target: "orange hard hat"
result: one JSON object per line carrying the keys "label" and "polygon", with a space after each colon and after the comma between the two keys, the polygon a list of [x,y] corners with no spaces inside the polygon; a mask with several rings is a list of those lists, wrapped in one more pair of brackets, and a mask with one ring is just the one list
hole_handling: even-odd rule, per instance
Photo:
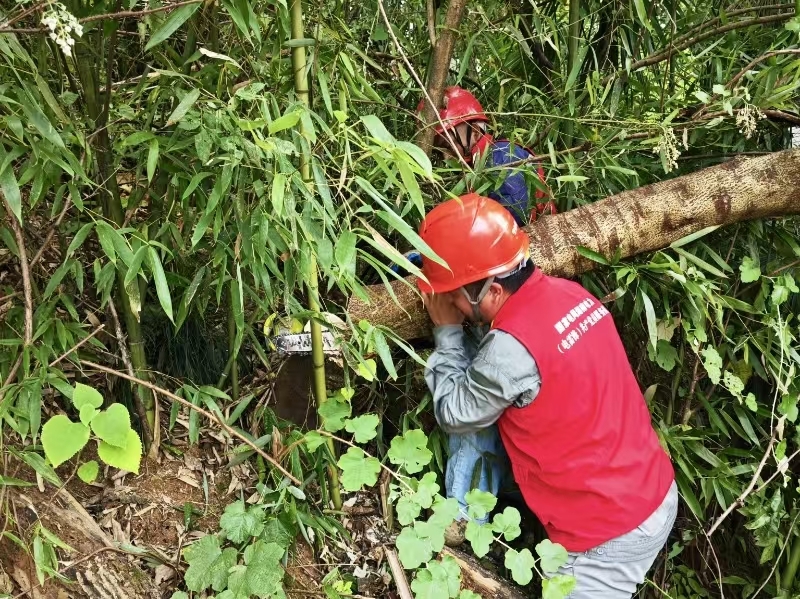
{"label": "orange hard hat", "polygon": [[[444,107],[439,112],[439,117],[446,126],[448,130],[462,123],[474,121],[489,122],[480,103],[471,92],[457,86],[452,86],[445,89],[443,100]],[[443,134],[443,129],[441,123],[437,121],[434,125],[436,133]],[[424,108],[425,98],[418,104],[417,113],[421,114]]]}
{"label": "orange hard hat", "polygon": [[486,197],[471,193],[438,205],[427,214],[420,226],[420,236],[440,258],[446,262],[449,269],[423,256],[422,271],[428,281],[417,280],[420,290],[425,293],[445,293],[484,279],[506,273],[526,260],[528,255],[529,238],[519,226],[509,211],[496,201]]}

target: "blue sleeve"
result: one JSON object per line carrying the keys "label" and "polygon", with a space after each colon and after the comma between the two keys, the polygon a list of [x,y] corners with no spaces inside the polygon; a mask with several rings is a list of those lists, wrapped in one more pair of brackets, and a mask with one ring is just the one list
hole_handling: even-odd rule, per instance
{"label": "blue sleeve", "polygon": [[[528,216],[530,211],[528,187],[523,174],[517,169],[503,169],[496,172],[498,185],[487,195],[502,204],[512,213],[520,226],[527,224]],[[530,152],[519,146],[506,141],[499,141],[492,146],[491,161],[491,167],[498,167],[525,159],[531,156]]]}

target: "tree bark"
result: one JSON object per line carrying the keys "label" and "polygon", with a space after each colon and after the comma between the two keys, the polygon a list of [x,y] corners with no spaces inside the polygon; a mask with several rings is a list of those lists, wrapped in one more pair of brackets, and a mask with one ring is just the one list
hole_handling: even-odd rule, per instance
{"label": "tree bark", "polygon": [[[442,32],[436,36],[436,44],[433,50],[430,69],[427,78],[427,90],[431,100],[437,108],[441,106],[454,46],[466,5],[466,0],[449,0]],[[422,128],[417,139],[417,143],[424,152],[429,155],[432,149],[435,132],[433,125],[437,120],[437,112],[426,100],[423,111],[423,119],[429,126]]]}
{"label": "tree bark", "polygon": [[[545,272],[553,276],[573,277],[593,268],[598,264],[579,254],[576,250],[580,245],[611,259],[618,250],[622,258],[664,248],[684,237],[708,227],[725,225],[758,218],[787,216],[800,213],[800,150],[789,150],[753,158],[737,159],[687,175],[614,195],[584,207],[541,219],[525,229],[531,240],[531,258]],[[354,297],[348,301],[348,314],[355,323],[364,318],[373,324],[391,327],[403,340],[428,336],[430,323],[411,277],[391,284],[398,301],[394,302],[383,285],[368,286],[369,303]]]}

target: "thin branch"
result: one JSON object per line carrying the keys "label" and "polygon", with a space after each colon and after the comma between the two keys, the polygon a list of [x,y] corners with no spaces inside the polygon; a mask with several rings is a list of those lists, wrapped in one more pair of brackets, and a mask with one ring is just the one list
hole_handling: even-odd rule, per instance
{"label": "thin branch", "polygon": [[48,365],[51,369],[53,367],[71,354],[76,351],[102,331],[105,327],[105,325],[101,323],[91,334],[84,338]]}
{"label": "thin branch", "polygon": [[800,54],[800,49],[785,49],[783,50],[777,50],[766,53],[754,59],[726,84],[726,88],[731,89],[735,86],[742,77],[756,65],[775,56],[782,55],[796,55]]}
{"label": "thin branch", "polygon": [[27,16],[33,12],[43,7],[47,2],[46,0],[45,1],[35,4],[22,11],[20,14],[12,18],[6,22],[2,24],[2,27],[9,27]]}
{"label": "thin branch", "polygon": [[0,192],[15,235],[18,247],[23,283],[24,302],[25,308],[24,331],[24,347],[28,347],[32,343],[33,327],[33,307],[29,266],[23,234],[19,221],[12,210],[10,205],[4,194]]}
{"label": "thin branch", "polygon": [[55,223],[51,226],[43,243],[30,263],[30,267],[32,268],[36,266],[43,256],[46,249],[54,237],[57,229],[61,224],[66,214],[72,205],[72,201],[71,196],[68,195],[64,203],[64,206]]}
{"label": "thin branch", "polygon": [[436,29],[436,15],[435,0],[427,0],[426,4],[427,22],[429,39],[431,48],[435,47],[437,42]]}
{"label": "thin branch", "polygon": [[[157,13],[169,11],[187,5],[200,3],[204,0],[185,0],[176,3],[150,9],[135,11],[121,11],[85,17],[78,20],[81,24],[90,22],[115,19],[120,19],[132,17],[139,17]],[[49,32],[49,28],[45,27],[33,28],[6,28],[0,29],[0,33],[31,34]]]}
{"label": "thin branch", "polygon": [[769,444],[749,484],[736,500],[720,515],[707,532],[706,536],[710,537],[733,511],[744,505],[745,500],[752,492],[756,486],[757,481],[763,470],[775,444],[777,436],[777,428],[772,433]]}
{"label": "thin branch", "polygon": [[403,568],[395,551],[388,547],[384,547],[384,552],[388,562],[395,581],[398,593],[401,599],[413,599],[413,595]]}
{"label": "thin branch", "polygon": [[171,399],[215,422],[229,434],[246,444],[267,461],[275,468],[296,485],[302,485],[301,481],[290,473],[270,455],[265,452],[252,441],[226,423],[218,416],[199,407],[169,391],[149,382],[108,367],[85,360],[81,360],[82,365],[122,378],[146,387],[153,391]]}

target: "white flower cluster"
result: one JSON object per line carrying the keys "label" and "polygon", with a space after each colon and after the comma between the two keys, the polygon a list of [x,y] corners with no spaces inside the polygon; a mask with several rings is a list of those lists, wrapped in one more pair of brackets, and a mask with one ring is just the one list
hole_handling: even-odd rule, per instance
{"label": "white flower cluster", "polygon": [[71,50],[75,42],[73,35],[81,37],[83,33],[83,27],[72,14],[68,11],[64,5],[58,2],[52,2],[43,16],[41,23],[50,29],[49,37],[57,43],[66,56],[71,56]]}
{"label": "white flower cluster", "polygon": [[745,137],[746,139],[750,139],[756,130],[758,120],[766,118],[765,116],[758,107],[756,107],[749,103],[745,103],[744,108],[740,109],[736,117],[736,124],[740,131]]}
{"label": "white flower cluster", "polygon": [[[677,160],[681,153],[678,147],[677,139],[675,135],[674,131],[671,127],[663,128],[663,133],[654,149],[654,153],[661,155],[665,166],[665,171],[668,173],[678,167]],[[685,146],[688,141],[685,139],[684,142]]]}

